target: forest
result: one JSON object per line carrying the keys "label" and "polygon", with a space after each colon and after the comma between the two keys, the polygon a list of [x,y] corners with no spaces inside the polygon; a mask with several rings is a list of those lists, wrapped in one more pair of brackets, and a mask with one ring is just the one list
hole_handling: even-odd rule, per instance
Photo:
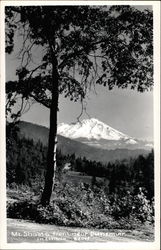
{"label": "forest", "polygon": [[[146,156],[140,155],[136,158],[128,160],[125,159],[121,161],[110,162],[106,164],[99,162],[88,160],[84,157],[82,158],[80,157],[76,158],[75,154],[69,155],[62,155],[61,150],[57,150],[57,169],[56,178],[61,181],[61,176],[63,179],[63,169],[66,163],[69,163],[72,171],[80,172],[80,173],[94,177],[101,177],[109,180],[109,191],[110,193],[114,192],[118,189],[125,190],[127,186],[136,192],[138,191],[139,187],[143,187],[146,191],[148,198],[152,199],[154,195],[154,154],[153,150]],[[47,147],[45,146],[39,141],[35,143],[33,139],[27,139],[23,137],[16,135],[16,137],[11,139],[7,144],[7,183],[11,184],[11,183],[15,182],[17,184],[24,184],[32,187],[33,183],[38,182],[38,184],[42,183],[44,178],[45,172],[44,166],[46,163]]]}

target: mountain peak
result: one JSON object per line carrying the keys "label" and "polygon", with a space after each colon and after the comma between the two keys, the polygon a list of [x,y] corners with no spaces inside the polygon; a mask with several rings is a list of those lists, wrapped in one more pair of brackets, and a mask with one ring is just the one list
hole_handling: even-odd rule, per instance
{"label": "mountain peak", "polygon": [[95,118],[91,118],[87,119],[83,119],[82,121],[79,122],[82,123],[88,124],[89,122],[89,124],[92,123],[90,124],[97,123],[102,123],[102,122]]}
{"label": "mountain peak", "polygon": [[58,127],[58,134],[72,139],[85,138],[89,140],[93,139],[96,140],[104,139],[105,140],[116,140],[114,141],[123,140],[129,140],[129,144],[133,144],[137,142],[132,138],[126,135],[111,127],[95,118],[91,118],[89,119],[85,119],[79,122],[74,123],[70,124],[61,123]]}
{"label": "mountain peak", "polygon": [[[98,119],[94,118],[87,118],[89,119],[84,119],[80,121],[80,120],[76,122],[72,122],[70,125],[76,125],[77,123],[81,124],[94,123],[100,123],[100,122]],[[62,123],[60,125],[64,124],[66,123]]]}
{"label": "mountain peak", "polygon": [[83,119],[82,122],[85,122],[83,121],[88,122],[100,122],[98,119],[94,118],[90,118],[88,119]]}

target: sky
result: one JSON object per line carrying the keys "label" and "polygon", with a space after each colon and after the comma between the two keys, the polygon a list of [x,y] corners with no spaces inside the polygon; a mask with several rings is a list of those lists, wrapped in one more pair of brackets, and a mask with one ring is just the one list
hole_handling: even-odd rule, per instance
{"label": "sky", "polygon": [[[109,91],[102,88],[97,91],[97,95],[91,93],[88,98],[86,107],[88,115],[85,112],[81,118],[83,119],[88,119],[89,117],[96,118],[101,121],[114,128],[128,135],[139,139],[143,139],[152,140],[153,136],[153,95],[151,91],[151,93],[141,94],[126,90],[119,90]],[[72,102],[60,95],[59,102],[58,123],[64,122],[65,123],[69,123],[76,122],[79,115],[81,111],[81,104],[79,103]],[[43,125],[48,127],[49,123],[49,111],[45,108],[38,104],[34,104],[29,111],[22,116],[23,120]]]}
{"label": "sky", "polygon": [[[91,91],[86,98],[86,108],[88,115],[84,113],[82,117],[86,119],[90,117],[93,118],[93,117],[122,132],[130,136],[140,139],[149,140],[153,140],[153,93],[152,91],[141,93],[127,89],[123,90],[119,89],[115,89],[110,91],[105,87],[99,85],[96,89],[96,94],[95,91]],[[79,115],[81,111],[81,105],[79,102],[75,103],[60,95],[59,102],[58,123],[62,122],[67,123],[76,122]],[[49,127],[49,110],[41,105],[35,104],[31,106],[30,110],[21,117],[21,120],[23,120],[45,126]],[[6,57],[6,80],[14,79],[15,74],[15,70],[17,65],[16,52],[11,55]]]}

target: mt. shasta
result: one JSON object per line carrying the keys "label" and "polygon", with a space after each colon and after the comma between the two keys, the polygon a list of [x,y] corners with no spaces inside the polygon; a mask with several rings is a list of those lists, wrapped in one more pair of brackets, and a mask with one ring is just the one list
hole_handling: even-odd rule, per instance
{"label": "mt. shasta", "polygon": [[98,140],[102,139],[109,140],[128,140],[130,144],[134,144],[137,143],[133,138],[126,135],[98,120],[94,118],[90,118],[92,119],[85,119],[79,122],[70,124],[61,123],[58,127],[58,134],[72,139],[85,138],[90,140],[93,139]]}
{"label": "mt. shasta", "polygon": [[[89,160],[93,160],[102,162],[106,163],[112,161],[137,157],[140,153],[141,155],[147,154],[152,147],[149,143],[140,141],[124,134],[95,119],[88,119],[78,123],[69,125],[67,124],[60,124],[58,127],[58,147],[64,155],[70,155],[75,154],[76,157],[85,157]],[[22,121],[19,124],[19,135],[33,140],[35,142],[41,141],[44,146],[47,146],[48,142],[48,138],[49,132],[48,128],[38,125]],[[103,139],[107,137],[109,139]]]}
{"label": "mt. shasta", "polygon": [[90,118],[92,119],[85,119],[76,123],[73,123],[69,124],[63,123],[59,124],[58,129],[58,134],[71,139],[82,142],[89,145],[97,147],[106,149],[123,148],[144,148],[148,149],[149,146],[145,142],[138,140],[123,133],[109,126],[95,118]]}

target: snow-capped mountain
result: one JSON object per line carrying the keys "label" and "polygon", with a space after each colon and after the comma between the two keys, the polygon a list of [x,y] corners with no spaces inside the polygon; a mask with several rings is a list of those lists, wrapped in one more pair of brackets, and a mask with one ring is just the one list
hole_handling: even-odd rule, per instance
{"label": "snow-capped mountain", "polygon": [[80,122],[69,124],[61,123],[58,127],[58,134],[59,134],[65,137],[76,140],[80,140],[83,142],[91,145],[94,144],[94,146],[99,146],[100,141],[111,141],[118,142],[122,141],[126,144],[133,144],[131,145],[137,144],[137,140],[129,136],[124,134],[100,121],[94,118],[90,118],[92,119],[85,119]]}
{"label": "snow-capped mountain", "polygon": [[[125,159],[134,158],[138,156],[139,154],[146,155],[153,146],[152,145],[147,142],[141,142],[137,140],[138,143],[134,144],[127,144],[128,139],[126,140],[113,140],[99,139],[99,140],[83,138],[72,139],[59,135],[58,136],[58,147],[64,155],[70,155],[75,154],[76,157],[86,157],[88,160],[104,162],[105,163],[112,162],[116,160],[121,160]],[[45,127],[27,122],[21,121],[18,126],[20,130],[19,131],[20,135],[28,139],[32,139],[35,143],[39,141],[45,146],[49,145],[48,144],[48,139],[49,131],[47,127]],[[145,145],[149,144],[148,146]]]}

